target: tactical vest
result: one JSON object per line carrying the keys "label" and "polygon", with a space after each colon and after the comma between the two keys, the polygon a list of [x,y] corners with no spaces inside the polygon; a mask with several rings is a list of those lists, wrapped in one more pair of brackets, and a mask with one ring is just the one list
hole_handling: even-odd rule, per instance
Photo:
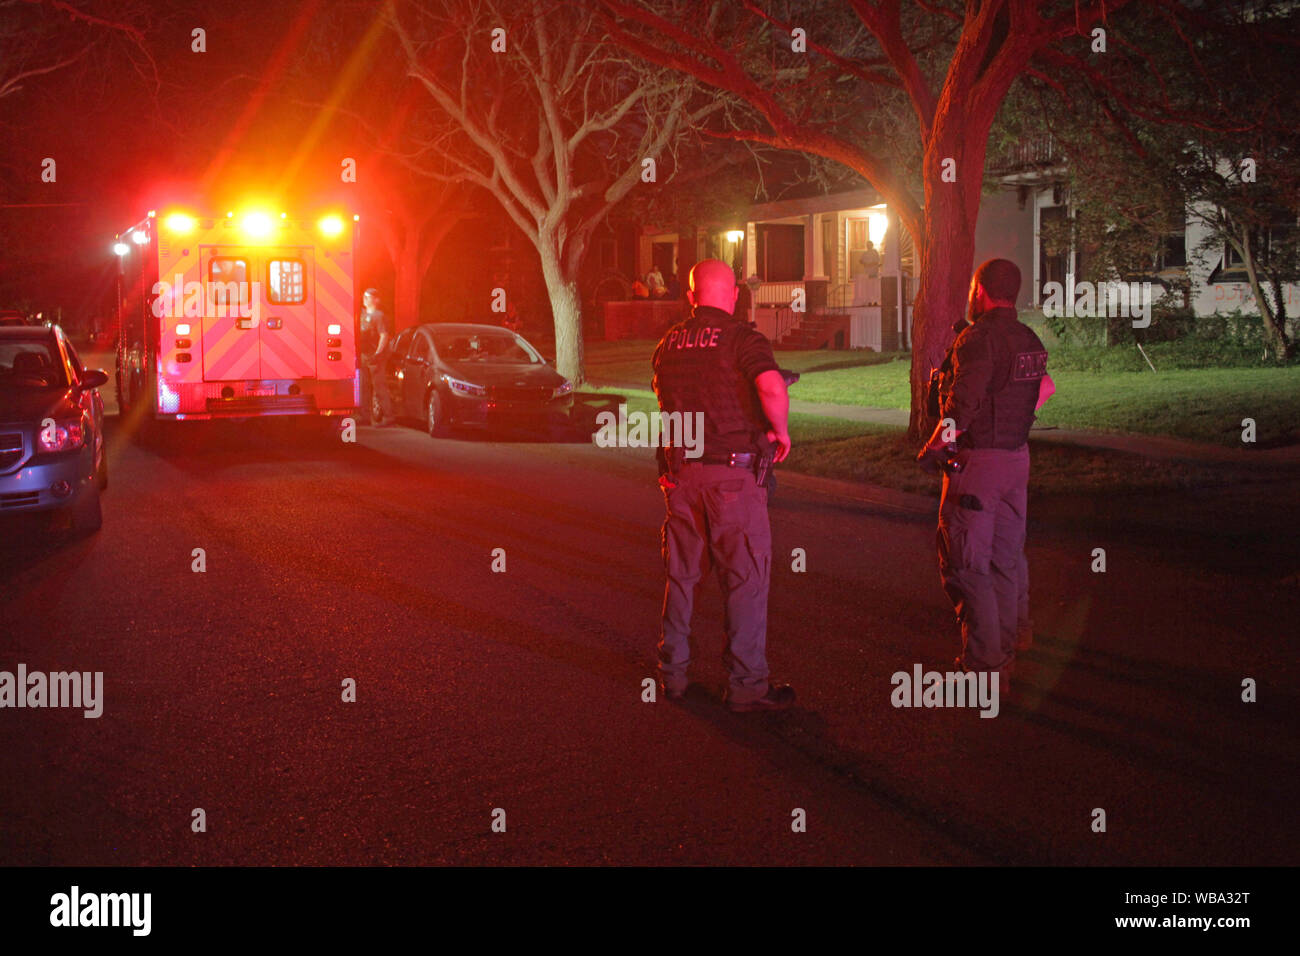
{"label": "tactical vest", "polygon": [[766,421],[753,383],[745,379],[736,363],[738,341],[741,334],[752,334],[749,327],[718,309],[697,308],[691,318],[670,328],[656,348],[654,388],[663,412],[704,413],[704,454],[709,457],[759,450],[758,437],[767,429]]}
{"label": "tactical vest", "polygon": [[1039,337],[1017,319],[1015,309],[999,308],[979,318],[975,324],[961,333],[944,363],[940,387],[941,402],[945,404],[955,378],[960,372],[959,364],[952,361],[953,352],[965,336],[979,336],[990,352],[993,368],[989,393],[979,411],[970,422],[960,424],[964,429],[959,441],[960,447],[1014,449],[1026,443],[1035,416],[1041,380],[1046,373],[1047,354]]}

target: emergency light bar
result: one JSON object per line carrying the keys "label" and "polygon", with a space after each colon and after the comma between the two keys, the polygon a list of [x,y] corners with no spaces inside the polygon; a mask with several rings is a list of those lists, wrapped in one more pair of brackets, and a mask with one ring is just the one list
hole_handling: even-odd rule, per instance
{"label": "emergency light bar", "polygon": [[[259,242],[274,239],[278,231],[293,228],[295,221],[289,221],[287,212],[280,212],[277,220],[269,213],[260,209],[250,209],[237,216],[235,211],[227,211],[225,217],[232,226],[236,226],[246,241]],[[195,232],[199,225],[199,219],[185,212],[175,211],[166,215],[162,222],[167,232],[177,235],[187,235]],[[322,236],[333,239],[343,235],[346,228],[345,218],[336,214],[328,214],[316,221],[315,225]],[[147,241],[147,234],[137,230],[129,237],[141,245]],[[298,230],[311,228],[307,222],[296,221]],[[354,222],[359,221],[359,214],[351,216]],[[124,251],[118,255],[126,255]]]}

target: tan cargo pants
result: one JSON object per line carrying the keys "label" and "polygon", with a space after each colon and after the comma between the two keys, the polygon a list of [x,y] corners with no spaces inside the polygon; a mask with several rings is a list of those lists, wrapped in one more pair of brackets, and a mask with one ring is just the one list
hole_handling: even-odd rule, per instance
{"label": "tan cargo pants", "polygon": [[749,469],[687,462],[676,476],[676,487],[666,487],[661,479],[667,512],[662,531],[662,551],[667,575],[658,655],[660,676],[667,688],[685,690],[690,659],[690,637],[695,591],[710,562],[717,575],[725,605],[726,647],[723,658],[730,671],[729,700],[743,703],[766,695],[769,675],[765,646],[771,558],[771,543],[766,494]]}
{"label": "tan cargo pants", "polygon": [[967,670],[994,670],[1009,673],[1015,656],[1017,632],[1022,615],[1027,619],[1027,567],[1024,554],[1029,454],[1027,445],[1014,450],[972,449],[959,453],[962,471],[944,477],[937,538],[942,586],[954,605],[962,632],[962,663]]}

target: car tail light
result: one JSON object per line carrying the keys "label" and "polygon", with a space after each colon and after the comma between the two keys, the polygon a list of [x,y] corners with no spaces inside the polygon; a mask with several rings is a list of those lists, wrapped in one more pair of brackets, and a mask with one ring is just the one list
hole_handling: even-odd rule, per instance
{"label": "car tail light", "polygon": [[47,419],[38,430],[37,445],[39,451],[47,453],[70,451],[82,447],[86,441],[82,419],[56,421]]}

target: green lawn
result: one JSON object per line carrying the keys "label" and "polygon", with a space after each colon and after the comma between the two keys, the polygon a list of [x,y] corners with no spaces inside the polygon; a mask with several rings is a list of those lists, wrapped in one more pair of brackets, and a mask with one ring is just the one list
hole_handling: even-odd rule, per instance
{"label": "green lawn", "polygon": [[[1240,443],[1243,417],[1255,419],[1259,446],[1266,447],[1300,442],[1300,366],[1168,369],[1158,372],[1060,368],[1053,373],[1058,393],[1040,410],[1039,423],[1062,428],[1159,435],[1232,446]],[[794,449],[785,469],[919,492],[934,491],[938,481],[922,473],[912,461],[917,450],[901,429],[814,415],[794,414],[790,419]],[[1222,465],[1159,461],[1113,452],[1034,441],[1033,489],[1040,494],[1152,492],[1251,480],[1254,473]],[[792,398],[811,402],[906,409],[909,401],[907,357],[861,352],[778,352],[780,364],[804,374],[791,391]],[[589,375],[596,382],[649,381],[648,365],[654,342],[595,343],[588,360]],[[598,389],[594,391],[625,396],[631,409],[652,412],[658,407],[650,389]]]}
{"label": "green lawn", "polygon": [[[915,493],[938,493],[939,477],[925,474],[914,462],[918,444],[906,438],[904,429],[798,413],[791,415],[792,454],[779,470],[868,483]],[[1135,455],[1035,441],[1030,443],[1033,461],[1031,489],[1036,495],[1068,495],[1150,493],[1219,486],[1262,479],[1258,468],[1145,459]],[[630,412],[654,413],[658,406],[650,390],[584,389],[625,401]]]}
{"label": "green lawn", "polygon": [[[1158,372],[1094,372],[1066,369],[1052,373],[1058,391],[1039,413],[1040,424],[1064,428],[1159,435],[1225,445],[1240,444],[1243,418],[1255,419],[1258,444],[1263,448],[1300,442],[1300,365],[1288,367],[1176,369]],[[809,372],[791,390],[791,397],[807,401],[904,409],[909,407],[908,364],[900,360],[874,366]]]}
{"label": "green lawn", "polygon": [[[1174,492],[1187,489],[1232,486],[1264,481],[1297,480],[1300,474],[1295,468],[1262,470],[1257,467],[1149,459],[1137,455],[1031,440],[1031,493],[1037,496],[1077,496]],[[904,429],[860,424],[861,434],[845,438],[799,439],[792,425],[793,448],[789,461],[782,467],[803,473],[882,486],[909,492],[938,494],[941,478],[925,474],[915,463],[917,443],[906,438]]]}

